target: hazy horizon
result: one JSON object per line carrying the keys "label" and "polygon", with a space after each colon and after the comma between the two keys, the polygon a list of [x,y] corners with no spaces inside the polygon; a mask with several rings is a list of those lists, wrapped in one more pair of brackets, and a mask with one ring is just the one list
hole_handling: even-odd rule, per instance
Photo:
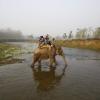
{"label": "hazy horizon", "polygon": [[89,27],[99,27],[100,25],[100,0],[0,0],[0,29],[4,29],[9,28],[22,31],[24,35],[33,34],[33,35],[50,34],[53,36],[62,34],[71,30],[75,30],[76,28]]}

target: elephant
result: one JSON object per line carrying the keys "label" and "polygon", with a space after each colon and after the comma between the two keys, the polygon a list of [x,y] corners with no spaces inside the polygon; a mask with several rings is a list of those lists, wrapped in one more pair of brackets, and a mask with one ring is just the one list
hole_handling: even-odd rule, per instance
{"label": "elephant", "polygon": [[34,66],[37,61],[40,67],[41,65],[41,60],[42,60],[46,59],[44,60],[49,59],[50,61],[49,66],[53,66],[53,64],[57,65],[56,59],[56,55],[59,55],[63,57],[65,64],[66,66],[67,64],[62,48],[60,47],[62,46],[54,45],[49,46],[51,45],[45,45],[40,48],[36,48],[33,53],[33,61],[31,67],[35,67]]}

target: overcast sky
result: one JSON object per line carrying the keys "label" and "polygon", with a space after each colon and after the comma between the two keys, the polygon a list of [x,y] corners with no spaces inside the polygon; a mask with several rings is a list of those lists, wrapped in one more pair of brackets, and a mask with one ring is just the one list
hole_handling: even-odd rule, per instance
{"label": "overcast sky", "polygon": [[70,30],[73,30],[79,27],[79,28],[84,27],[96,27],[100,26],[100,0],[0,0],[0,29],[4,29],[9,28],[17,30],[21,30],[24,34],[44,34],[49,33],[52,35],[59,35]]}

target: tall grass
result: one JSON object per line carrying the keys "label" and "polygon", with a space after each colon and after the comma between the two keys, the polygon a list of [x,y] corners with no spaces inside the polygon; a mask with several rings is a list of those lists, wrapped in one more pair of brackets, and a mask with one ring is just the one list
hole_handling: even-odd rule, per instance
{"label": "tall grass", "polygon": [[96,40],[92,39],[94,40],[57,40],[56,43],[57,44],[65,47],[78,48],[88,49],[93,50],[100,51],[100,40]]}

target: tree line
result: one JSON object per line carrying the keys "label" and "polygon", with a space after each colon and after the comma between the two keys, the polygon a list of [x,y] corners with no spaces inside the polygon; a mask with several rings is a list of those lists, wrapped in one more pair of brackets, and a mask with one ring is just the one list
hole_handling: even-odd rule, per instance
{"label": "tree line", "polygon": [[21,31],[17,30],[13,30],[9,28],[7,29],[0,29],[0,42],[15,42],[22,41],[26,41],[25,37],[23,36]]}
{"label": "tree line", "polygon": [[21,31],[17,30],[13,30],[9,28],[7,29],[0,29],[0,39],[23,39],[23,36]]}
{"label": "tree line", "polygon": [[77,28],[75,35],[74,36],[72,31],[71,31],[68,33],[64,33],[63,35],[63,39],[100,39],[100,27],[98,27],[94,29],[90,28]]}

